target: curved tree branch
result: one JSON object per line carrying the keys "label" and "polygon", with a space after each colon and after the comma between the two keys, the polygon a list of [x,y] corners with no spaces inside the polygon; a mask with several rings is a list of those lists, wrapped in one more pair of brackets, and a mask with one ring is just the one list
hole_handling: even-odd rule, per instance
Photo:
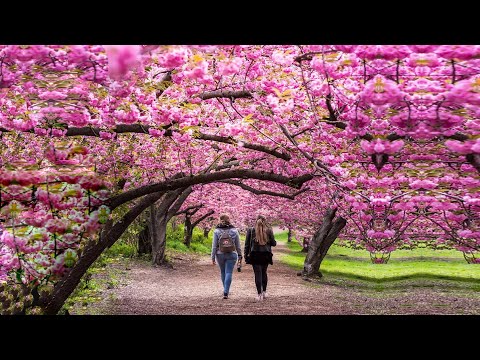
{"label": "curved tree branch", "polygon": [[197,211],[205,205],[201,204],[198,204],[200,205],[194,205],[186,208],[186,209],[179,211],[176,212],[175,215],[176,216],[183,214],[192,215]]}
{"label": "curved tree branch", "polygon": [[200,99],[205,100],[215,98],[227,98],[231,99],[244,98],[253,98],[252,94],[248,91],[244,90],[237,91],[221,90],[216,90],[214,91],[206,92],[196,95],[195,96],[195,97],[199,97]]}
{"label": "curved tree branch", "polygon": [[[266,153],[281,159],[288,161],[291,159],[290,154],[277,151],[276,149],[263,145],[250,143],[242,141],[244,148]],[[118,125],[109,131],[119,134],[128,133],[134,133],[149,134],[148,130],[152,127],[151,126],[139,124],[132,124],[130,125]],[[69,127],[67,130],[66,136],[89,136],[100,137],[100,132],[108,130],[92,127]],[[235,145],[239,142],[232,137],[223,136],[208,134],[198,132],[193,136],[197,139]],[[163,127],[165,131],[164,136],[172,136],[173,132],[171,128],[172,124],[170,124]],[[11,132],[11,131],[0,127],[0,132]],[[26,132],[34,133],[32,129]]]}
{"label": "curved tree branch", "polygon": [[209,212],[208,212],[204,215],[198,219],[194,222],[192,224],[192,229],[198,225],[198,224],[209,216],[215,213],[215,211],[213,210],[209,210]]}
{"label": "curved tree branch", "polygon": [[191,186],[181,192],[181,194],[176,200],[169,208],[167,214],[167,221],[170,220],[181,207],[187,198],[192,192],[193,190]]}
{"label": "curved tree branch", "polygon": [[[284,160],[289,161],[291,158],[290,154],[280,152],[276,150],[263,145],[244,142],[242,147],[249,149],[257,151],[266,153],[276,157]],[[205,140],[209,140],[217,142],[225,143],[230,144],[237,144],[237,140],[232,137],[228,137],[208,134],[202,133],[195,134],[195,138]]]}
{"label": "curved tree branch", "polygon": [[306,182],[314,178],[312,174],[306,174],[292,178],[283,175],[261,171],[246,169],[234,169],[217,172],[184,177],[179,179],[172,179],[158,183],[144,186],[122,193],[107,200],[105,204],[112,210],[122,204],[142,196],[161,191],[169,191],[194,185],[207,183],[234,178],[249,178],[267,181],[271,181],[299,189]]}

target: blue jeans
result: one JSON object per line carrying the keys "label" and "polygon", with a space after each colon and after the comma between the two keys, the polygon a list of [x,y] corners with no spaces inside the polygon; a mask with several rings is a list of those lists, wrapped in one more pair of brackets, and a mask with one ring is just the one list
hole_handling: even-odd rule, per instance
{"label": "blue jeans", "polygon": [[232,280],[232,273],[238,258],[237,252],[232,252],[230,253],[216,254],[216,260],[220,268],[221,274],[221,278],[224,289],[224,295],[228,295],[230,287]]}

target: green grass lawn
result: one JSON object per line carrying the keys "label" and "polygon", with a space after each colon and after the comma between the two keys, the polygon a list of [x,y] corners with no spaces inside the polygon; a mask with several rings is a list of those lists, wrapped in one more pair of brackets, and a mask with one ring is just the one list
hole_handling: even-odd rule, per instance
{"label": "green grass lawn", "polygon": [[[380,282],[423,278],[424,279],[437,279],[470,282],[480,281],[480,265],[467,264],[460,252],[453,250],[434,250],[428,249],[400,250],[393,252],[388,264],[371,264],[368,251],[362,250],[354,250],[333,244],[322,264],[320,269],[324,276],[342,277],[354,280],[362,280]],[[281,256],[281,261],[299,270],[303,269],[305,254],[301,252],[301,247],[296,240],[286,245],[292,251],[288,254]],[[277,240],[287,242],[287,232],[275,235]]]}

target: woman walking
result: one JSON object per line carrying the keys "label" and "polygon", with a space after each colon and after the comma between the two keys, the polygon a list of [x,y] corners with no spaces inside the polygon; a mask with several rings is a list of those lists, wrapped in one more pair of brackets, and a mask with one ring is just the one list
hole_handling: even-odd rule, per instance
{"label": "woman walking", "polygon": [[223,287],[223,299],[228,299],[228,295],[232,280],[233,270],[237,261],[241,262],[241,249],[238,230],[230,223],[230,219],[228,215],[224,214],[220,216],[220,222],[214,231],[211,256],[213,266],[218,262],[221,274],[221,279]]}
{"label": "woman walking", "polygon": [[254,271],[256,288],[258,294],[257,301],[263,301],[267,296],[266,292],[268,279],[267,272],[268,264],[273,265],[271,247],[277,245],[271,227],[268,225],[264,216],[258,215],[255,226],[247,230],[244,252],[245,262],[252,265]]}

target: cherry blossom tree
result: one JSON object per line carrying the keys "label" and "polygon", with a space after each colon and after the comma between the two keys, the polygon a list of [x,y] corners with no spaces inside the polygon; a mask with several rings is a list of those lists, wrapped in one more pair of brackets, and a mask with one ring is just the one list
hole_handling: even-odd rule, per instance
{"label": "cherry blossom tree", "polygon": [[[0,159],[5,170],[0,176],[2,234],[0,240],[0,272],[7,313],[19,313],[32,306],[46,313],[57,313],[85,272],[105,248],[114,244],[137,217],[149,208],[149,231],[154,265],[164,262],[166,223],[182,210],[192,224],[208,211],[231,211],[242,227],[250,223],[258,211],[267,212],[273,221],[283,222],[300,235],[311,238],[303,275],[318,276],[321,260],[342,230],[342,244],[369,249],[374,263],[385,263],[394,249],[421,246],[451,246],[463,252],[469,262],[477,262],[480,242],[478,197],[480,161],[478,106],[479,102],[479,46],[147,46],[8,46],[0,46],[0,129],[2,140]],[[195,195],[201,189],[210,189],[200,203]],[[39,257],[46,259],[41,267],[29,265]],[[228,204],[227,196],[236,197],[235,205]],[[198,205],[195,215],[187,207]]]}

